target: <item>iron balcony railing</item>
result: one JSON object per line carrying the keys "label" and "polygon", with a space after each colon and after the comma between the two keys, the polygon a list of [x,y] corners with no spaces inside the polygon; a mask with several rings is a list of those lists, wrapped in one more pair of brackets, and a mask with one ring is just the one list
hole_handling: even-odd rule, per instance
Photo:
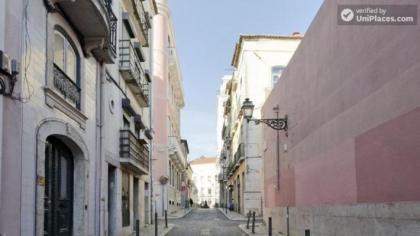
{"label": "iron balcony railing", "polygon": [[104,0],[104,2],[108,15],[110,23],[110,31],[109,40],[110,44],[109,46],[112,51],[115,56],[117,52],[117,32],[118,20],[114,13],[112,9],[112,1],[110,0]]}
{"label": "iron balcony railing", "polygon": [[243,143],[239,144],[239,145],[236,152],[234,156],[235,158],[235,163],[237,163],[240,159],[245,157],[245,148],[244,143]]}
{"label": "iron balcony railing", "polygon": [[179,161],[183,166],[186,166],[188,164],[187,161],[187,155],[186,150],[182,147],[184,147],[181,141],[178,137],[172,136],[170,136],[169,139],[169,147],[170,153],[176,154],[177,153],[179,154],[174,156],[178,156],[180,158]]}
{"label": "iron balcony railing", "polygon": [[148,40],[149,30],[151,27],[151,23],[149,19],[149,14],[145,9],[144,4],[142,0],[135,0],[136,5],[136,9],[135,13],[136,17],[139,22],[141,27],[140,27],[145,37],[146,43],[147,46],[149,44]]}
{"label": "iron balcony railing", "polygon": [[133,160],[134,162],[142,167],[146,170],[148,170],[149,166],[149,150],[147,146],[148,145],[143,143],[129,130],[120,130],[120,156],[121,158],[125,158]]}
{"label": "iron balcony railing", "polygon": [[142,67],[140,58],[142,57],[140,45],[135,45],[132,41],[128,39],[129,40],[120,40],[120,44],[119,49],[120,56],[119,60],[120,70],[128,72],[127,78],[126,79],[129,85],[131,85],[133,89],[135,94],[139,95],[147,104],[149,100],[149,94],[150,84],[146,77],[145,72]]}
{"label": "iron balcony railing", "polygon": [[64,98],[65,99],[72,103],[77,109],[80,109],[81,94],[81,90],[77,83],[68,77],[66,73],[59,68],[60,67],[55,64],[54,65],[54,74],[53,81],[54,87]]}

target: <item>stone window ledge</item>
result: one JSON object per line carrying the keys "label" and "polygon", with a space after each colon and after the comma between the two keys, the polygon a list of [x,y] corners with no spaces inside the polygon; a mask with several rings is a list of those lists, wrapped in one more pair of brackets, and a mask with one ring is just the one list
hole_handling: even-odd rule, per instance
{"label": "stone window ledge", "polygon": [[52,88],[48,87],[44,87],[45,94],[46,98],[46,103],[49,107],[58,109],[59,110],[78,123],[81,129],[85,130],[86,126],[86,122],[88,118],[79,110],[72,105],[67,101],[59,94]]}

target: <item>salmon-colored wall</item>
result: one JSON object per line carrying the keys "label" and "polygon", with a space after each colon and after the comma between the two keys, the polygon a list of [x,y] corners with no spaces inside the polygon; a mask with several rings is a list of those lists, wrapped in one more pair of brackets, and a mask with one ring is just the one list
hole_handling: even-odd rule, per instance
{"label": "salmon-colored wall", "polygon": [[167,171],[168,153],[167,149],[168,141],[168,99],[167,95],[168,77],[168,40],[167,16],[163,12],[153,17],[153,23],[154,27],[153,34],[153,97],[152,101],[153,103],[152,110],[154,135],[153,144],[153,178],[158,182],[160,177],[168,175]]}
{"label": "salmon-colored wall", "polygon": [[358,202],[371,202],[418,201],[420,200],[420,130],[420,107],[412,112],[408,113],[383,124],[357,137],[356,142],[356,159],[358,190]]}
{"label": "salmon-colored wall", "polygon": [[[420,142],[420,42],[420,26],[338,26],[337,21],[337,4],[342,1],[326,0],[310,27],[297,51],[263,107],[263,118],[271,118],[275,116],[272,109],[276,104],[280,105],[280,116],[289,116],[289,126],[288,137],[282,132],[280,136],[280,191],[276,190],[277,175],[276,164],[276,132],[269,128],[264,128],[265,149],[264,156],[265,207],[333,205],[350,203],[416,201],[420,200],[420,185],[416,184],[420,177]],[[419,4],[416,0],[410,0],[403,3]],[[374,0],[370,4],[380,4],[384,1]],[[362,1],[353,1],[352,4],[365,3]]]}

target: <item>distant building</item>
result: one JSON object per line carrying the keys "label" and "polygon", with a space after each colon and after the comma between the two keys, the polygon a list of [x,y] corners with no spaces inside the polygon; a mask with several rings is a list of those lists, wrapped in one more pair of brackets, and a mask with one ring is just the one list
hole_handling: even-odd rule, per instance
{"label": "distant building", "polygon": [[217,159],[216,157],[205,157],[203,156],[190,162],[193,172],[193,181],[197,189],[197,204],[204,204],[205,201],[207,201],[209,207],[214,207],[219,201],[219,192],[218,175],[219,171],[216,165]]}
{"label": "distant building", "polygon": [[223,112],[224,124],[220,134],[224,140],[224,144],[220,153],[221,179],[224,184],[225,198],[225,203],[239,213],[244,214],[250,211],[255,211],[258,216],[262,214],[263,197],[262,160],[263,149],[262,136],[262,126],[245,120],[241,111],[242,104],[247,97],[255,104],[254,118],[261,118],[261,108],[273,87],[279,80],[284,69],[289,62],[301,40],[300,35],[295,34],[291,36],[255,35],[242,35],[237,42],[232,62],[235,71],[228,82],[223,81],[222,89],[225,93],[226,98],[219,94],[219,98],[224,98],[223,110],[219,108],[218,112]]}

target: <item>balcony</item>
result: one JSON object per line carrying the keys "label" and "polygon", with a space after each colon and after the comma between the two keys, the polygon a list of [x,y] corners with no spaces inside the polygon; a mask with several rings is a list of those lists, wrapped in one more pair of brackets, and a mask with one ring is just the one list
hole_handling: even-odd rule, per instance
{"label": "balcony", "polygon": [[149,29],[151,29],[151,23],[149,17],[149,13],[146,11],[145,6],[145,1],[143,0],[123,0],[124,4],[127,6],[134,6],[127,9],[129,15],[135,16],[135,20],[133,26],[136,29],[134,30],[140,34],[137,35],[143,47],[144,46],[149,46]]}
{"label": "balcony", "polygon": [[224,104],[224,115],[226,115],[230,113],[231,109],[231,104],[232,106],[231,101],[231,99],[229,98]]}
{"label": "balcony", "polygon": [[80,1],[68,0],[43,0],[49,11],[61,11],[81,37],[84,50],[87,54],[92,53],[97,60],[106,63],[113,63],[116,56],[117,19],[112,10],[110,0],[84,0]]}
{"label": "balcony", "polygon": [[147,144],[144,140],[139,139],[129,130],[120,130],[120,163],[124,166],[139,174],[148,174],[149,166],[149,150]]}
{"label": "balcony", "polygon": [[148,107],[149,105],[150,76],[147,71],[143,70],[141,63],[145,60],[139,43],[133,42],[130,40],[120,40],[120,54],[119,69],[124,79],[129,87],[135,95],[141,107]]}
{"label": "balcony", "polygon": [[53,81],[54,87],[62,96],[65,100],[71,104],[77,109],[79,110],[80,108],[81,95],[81,91],[80,87],[63,72],[58,66],[54,64],[54,74]]}
{"label": "balcony", "polygon": [[235,163],[238,164],[245,159],[245,147],[244,143],[240,143],[238,147],[236,153],[234,155]]}
{"label": "balcony", "polygon": [[180,139],[172,136],[173,137],[169,137],[169,155],[172,161],[181,169],[185,169],[187,166],[187,153]]}

